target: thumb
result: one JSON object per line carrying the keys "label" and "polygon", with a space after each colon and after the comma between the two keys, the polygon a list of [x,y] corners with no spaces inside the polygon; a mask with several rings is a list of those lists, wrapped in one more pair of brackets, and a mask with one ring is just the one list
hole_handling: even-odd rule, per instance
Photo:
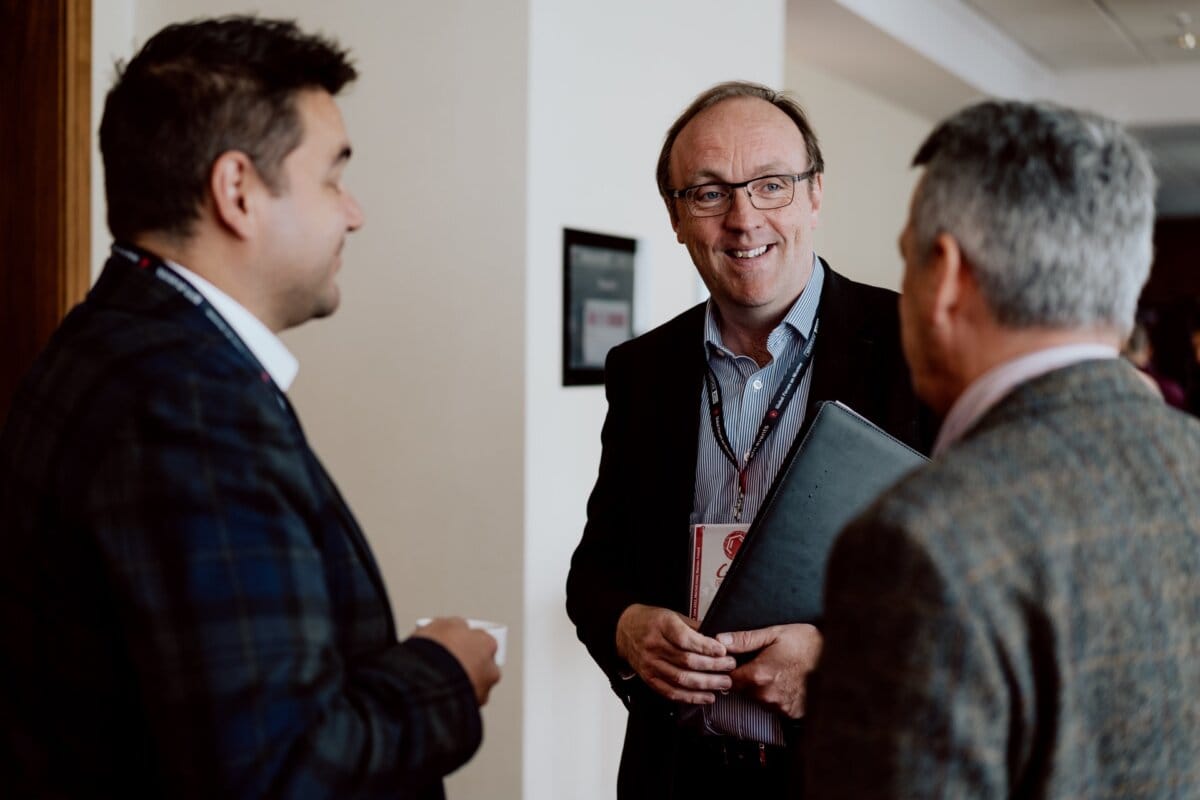
{"label": "thumb", "polygon": [[753,630],[722,633],[716,637],[726,648],[729,653],[744,653],[759,650],[771,644],[775,638],[771,629],[757,629]]}

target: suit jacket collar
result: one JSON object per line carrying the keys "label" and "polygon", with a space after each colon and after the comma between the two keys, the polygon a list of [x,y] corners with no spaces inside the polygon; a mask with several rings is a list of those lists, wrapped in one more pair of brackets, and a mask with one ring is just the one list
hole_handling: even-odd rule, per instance
{"label": "suit jacket collar", "polygon": [[[1126,360],[1109,358],[1081,362],[1040,375],[1020,385],[989,410],[964,434],[958,443],[964,443],[1000,427],[1014,423],[1026,424],[1031,420],[1067,410],[1077,413],[1100,406],[1132,402],[1160,402],[1143,383],[1132,366]],[[951,445],[948,451],[953,451],[957,445]]]}
{"label": "suit jacket collar", "polygon": [[851,282],[826,266],[827,272],[819,309],[821,317],[821,329],[814,353],[813,376],[806,409],[805,423],[800,436],[807,431],[819,402],[832,399],[840,400],[854,408],[860,407],[863,392],[869,391],[870,376],[864,375],[862,364],[869,362],[864,353],[875,345],[874,337],[864,326],[863,307],[851,297]]}
{"label": "suit jacket collar", "polygon": [[[210,353],[222,353],[239,361],[246,371],[249,386],[262,380],[266,372],[246,346],[232,333],[233,339],[225,336],[207,315],[203,306],[191,302],[177,289],[155,276],[153,270],[162,260],[142,249],[121,245],[137,255],[136,261],[117,254],[110,257],[96,283],[89,292],[84,303],[101,308],[108,308],[139,317],[156,319],[182,339],[205,343]],[[387,600],[386,587],[377,563],[353,514],[309,445],[298,416],[287,397],[268,378],[266,380],[281,411],[289,418],[298,438],[305,463],[314,485],[329,492],[333,508],[388,611],[387,618],[390,632],[394,634],[394,623]]]}

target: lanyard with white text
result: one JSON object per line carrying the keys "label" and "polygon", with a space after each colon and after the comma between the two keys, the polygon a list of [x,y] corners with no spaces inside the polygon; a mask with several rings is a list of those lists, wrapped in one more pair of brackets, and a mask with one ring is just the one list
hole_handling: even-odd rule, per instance
{"label": "lanyard with white text", "polygon": [[814,320],[812,329],[801,351],[797,355],[790,366],[787,378],[776,392],[764,417],[751,447],[747,452],[744,464],[740,464],[726,434],[721,392],[719,384],[711,366],[706,363],[706,372],[705,376],[713,433],[723,453],[738,472],[739,493],[734,507],[734,522],[740,522],[747,490],[749,466],[765,441],[774,429],[800,384],[811,359],[819,325],[819,317]]}
{"label": "lanyard with white text", "polygon": [[232,347],[260,369],[260,379],[274,388],[281,405],[288,407],[286,399],[253,353],[219,313],[204,296],[174,270],[169,267],[164,260],[145,251],[122,244],[113,244],[112,252],[130,261],[139,269],[143,271],[151,270],[154,277],[172,287],[190,303],[203,313],[206,318],[222,335]]}

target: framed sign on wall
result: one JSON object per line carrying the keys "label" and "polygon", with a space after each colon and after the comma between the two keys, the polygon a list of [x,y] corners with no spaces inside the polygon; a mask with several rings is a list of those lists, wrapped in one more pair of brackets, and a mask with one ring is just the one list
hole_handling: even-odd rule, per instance
{"label": "framed sign on wall", "polygon": [[632,323],[636,240],[627,238],[564,228],[563,245],[564,286],[563,347],[563,386],[603,384],[603,367],[608,350],[633,336]]}

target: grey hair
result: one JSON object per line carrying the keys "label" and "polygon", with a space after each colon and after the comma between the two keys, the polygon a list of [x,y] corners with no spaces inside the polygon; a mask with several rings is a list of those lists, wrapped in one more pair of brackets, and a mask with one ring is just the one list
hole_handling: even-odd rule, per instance
{"label": "grey hair", "polygon": [[916,252],[925,262],[938,235],[946,232],[956,239],[970,263],[984,298],[999,323],[1008,327],[1112,327],[1124,334],[1132,328],[1139,293],[1147,278],[1152,258],[1155,178],[1147,152],[1120,125],[1103,117],[1043,103],[991,101],[973,105],[940,123],[919,148],[912,163],[926,168],[912,205]]}

